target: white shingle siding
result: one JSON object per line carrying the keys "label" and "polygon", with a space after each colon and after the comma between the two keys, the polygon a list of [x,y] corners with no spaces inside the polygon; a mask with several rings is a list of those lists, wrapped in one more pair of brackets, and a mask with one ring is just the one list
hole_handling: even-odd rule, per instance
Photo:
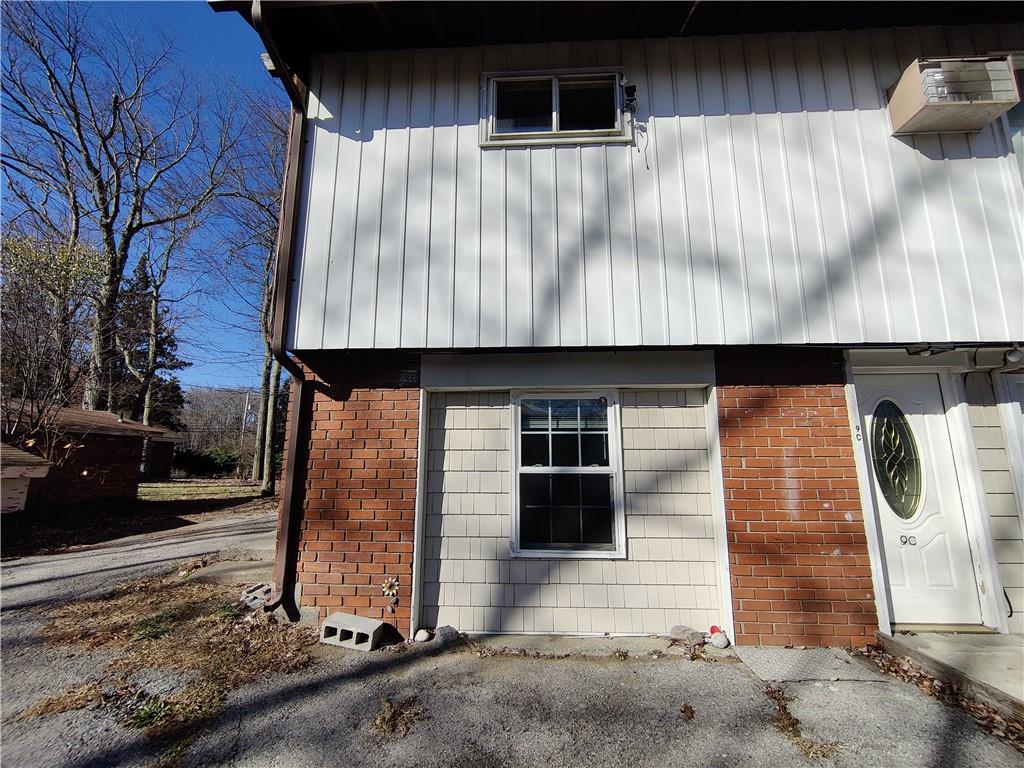
{"label": "white shingle siding", "polygon": [[[984,373],[973,373],[966,376],[966,389],[969,418],[981,476],[985,508],[989,516],[989,522],[999,577],[1014,609],[1014,614],[1009,620],[1009,632],[1024,633],[1024,534],[1022,534],[1019,502],[1010,469],[1005,434],[994,398],[990,374]],[[1004,597],[999,595],[998,603],[1002,611],[1007,610]]]}
{"label": "white shingle siding", "polygon": [[510,559],[510,511],[509,393],[434,393],[430,401],[422,625],[431,626],[450,624],[466,632],[664,633],[677,623],[702,628],[721,620],[711,501],[705,409],[706,389],[670,391],[624,391],[620,393],[626,512],[627,560]]}
{"label": "white shingle siding", "polygon": [[[324,55],[313,65],[289,346],[296,349],[387,348],[609,347],[710,344],[880,343],[1002,341],[1024,337],[1021,174],[1001,120],[976,133],[891,138],[885,93],[915,57],[1024,49],[1024,25],[996,25],[624,41],[584,42]],[[481,72],[540,68],[622,66],[638,91],[636,144],[480,149]]]}

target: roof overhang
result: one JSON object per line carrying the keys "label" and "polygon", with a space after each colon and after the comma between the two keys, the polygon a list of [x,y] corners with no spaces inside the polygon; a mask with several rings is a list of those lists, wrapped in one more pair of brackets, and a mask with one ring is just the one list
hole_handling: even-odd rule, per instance
{"label": "roof overhang", "polygon": [[281,77],[293,101],[302,102],[312,54],[324,52],[423,48],[582,40],[647,38],[888,27],[1018,21],[1024,19],[1020,4],[995,2],[719,2],[686,0],[682,2],[562,2],[410,2],[403,0],[376,2],[351,2],[323,0],[207,0],[215,11],[237,11],[260,34],[269,55],[273,75]]}

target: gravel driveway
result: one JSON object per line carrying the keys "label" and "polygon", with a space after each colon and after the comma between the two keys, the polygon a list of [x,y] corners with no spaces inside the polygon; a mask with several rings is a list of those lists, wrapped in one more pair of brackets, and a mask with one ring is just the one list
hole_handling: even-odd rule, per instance
{"label": "gravel driveway", "polygon": [[[313,766],[698,766],[702,767],[834,765],[859,767],[880,765],[1020,767],[1018,752],[980,730],[963,711],[946,707],[910,685],[893,680],[800,682],[781,685],[806,745],[828,746],[829,758],[810,760],[792,734],[772,723],[779,713],[758,679],[738,659],[702,661],[674,655],[541,658],[495,654],[470,644],[446,649],[435,642],[365,654],[324,649],[313,667],[288,675],[275,675],[231,693],[226,714],[194,743],[181,762],[185,765],[263,768]],[[274,528],[272,516],[264,516],[206,524],[63,555],[14,561],[3,567],[3,705],[5,716],[89,678],[105,660],[101,655],[45,646],[38,634],[41,610],[60,601],[103,593],[121,581],[160,571],[185,558],[227,547],[262,547]],[[105,709],[75,711],[4,725],[3,766],[141,766],[153,762],[157,752],[134,732],[122,729]],[[395,705],[405,700],[409,732],[382,733],[372,726],[385,701]],[[689,704],[692,720],[682,713]]]}

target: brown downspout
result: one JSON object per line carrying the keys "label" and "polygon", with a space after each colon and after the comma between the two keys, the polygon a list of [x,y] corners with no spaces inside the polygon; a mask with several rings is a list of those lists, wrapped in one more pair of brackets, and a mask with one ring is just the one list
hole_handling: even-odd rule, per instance
{"label": "brown downspout", "polygon": [[289,409],[289,428],[286,440],[280,514],[274,568],[274,593],[263,607],[268,611],[281,607],[292,621],[300,618],[294,590],[298,543],[305,490],[305,456],[308,445],[309,425],[307,416],[312,410],[313,387],[299,364],[288,354],[285,341],[290,310],[292,262],[297,219],[296,215],[304,151],[306,89],[299,78],[285,65],[262,16],[260,0],[253,0],[251,11],[252,25],[259,35],[280,76],[292,106],[279,220],[271,334],[271,350],[273,355],[292,376],[295,383]]}

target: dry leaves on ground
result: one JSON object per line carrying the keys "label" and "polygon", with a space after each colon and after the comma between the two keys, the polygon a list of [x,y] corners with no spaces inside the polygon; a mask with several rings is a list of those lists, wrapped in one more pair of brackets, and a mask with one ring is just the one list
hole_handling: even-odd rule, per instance
{"label": "dry leaves on ground", "polygon": [[72,688],[59,694],[40,701],[20,712],[12,721],[20,721],[39,716],[53,715],[74,710],[83,709],[96,705],[100,703],[102,694],[100,685],[95,682],[88,682]]}
{"label": "dry leaves on ground", "polygon": [[770,720],[771,724],[788,738],[808,760],[814,761],[833,758],[843,746],[840,741],[816,741],[803,735],[800,726],[799,720],[789,712],[788,702],[792,701],[781,688],[769,684],[764,687],[764,694],[776,705],[776,712]]}
{"label": "dry leaves on ground", "polygon": [[416,722],[424,718],[423,712],[417,705],[417,697],[413,695],[398,700],[394,702],[383,696],[380,701],[381,708],[372,723],[372,729],[382,735],[405,737]]}
{"label": "dry leaves on ground", "polygon": [[938,699],[947,705],[963,708],[985,730],[1009,744],[1024,755],[1024,721],[1012,718],[1006,718],[993,708],[964,695],[953,686],[928,674],[925,670],[907,657],[897,657],[876,646],[870,646],[865,649],[850,652],[856,655],[863,656],[877,665],[881,671],[894,676],[903,681],[912,683],[925,693]]}
{"label": "dry leaves on ground", "polygon": [[[173,578],[142,579],[123,584],[105,597],[64,604],[50,612],[51,623],[42,629],[49,643],[112,651],[116,654],[106,669],[106,677],[87,692],[96,694],[100,704],[115,708],[123,725],[144,729],[149,736],[169,742],[177,750],[182,739],[190,739],[199,727],[219,715],[227,692],[267,674],[267,670],[292,672],[312,663],[310,649],[318,637],[310,627],[280,624],[260,610],[250,612],[239,600],[239,588]],[[129,683],[133,674],[148,669],[198,673],[195,679],[178,692],[162,698],[145,695]],[[188,563],[181,570],[190,572],[194,563]],[[40,711],[33,714],[47,714],[54,710]]]}

